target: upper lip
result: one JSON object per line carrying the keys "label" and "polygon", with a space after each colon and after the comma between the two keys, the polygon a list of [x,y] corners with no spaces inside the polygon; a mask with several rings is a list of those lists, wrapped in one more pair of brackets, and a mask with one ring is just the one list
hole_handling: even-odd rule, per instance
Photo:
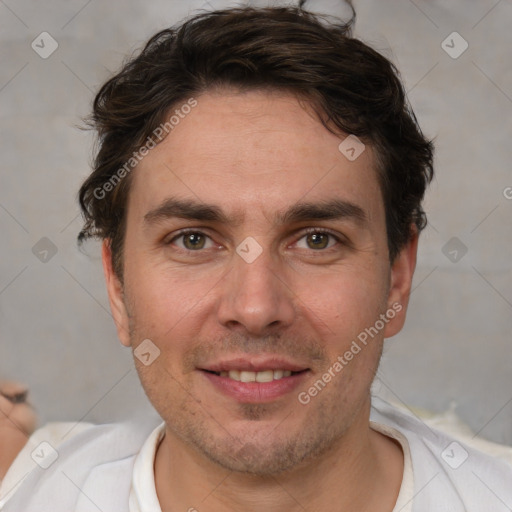
{"label": "upper lip", "polygon": [[202,366],[198,369],[214,372],[219,372],[236,370],[257,372],[267,370],[289,370],[293,372],[303,371],[308,369],[307,365],[305,365],[291,361],[282,357],[270,357],[242,357],[227,359]]}

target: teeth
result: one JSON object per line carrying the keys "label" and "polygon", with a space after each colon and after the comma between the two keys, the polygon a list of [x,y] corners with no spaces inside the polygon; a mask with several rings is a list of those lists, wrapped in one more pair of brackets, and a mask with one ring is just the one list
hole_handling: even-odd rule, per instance
{"label": "teeth", "polygon": [[262,371],[255,374],[255,378],[256,382],[264,383],[265,382],[270,382],[274,380],[274,374],[273,370],[269,370],[267,371]]}
{"label": "teeth", "polygon": [[259,382],[261,383],[270,382],[274,380],[278,380],[284,377],[290,377],[292,373],[290,370],[267,370],[258,372],[246,371],[232,370],[228,372],[226,371],[219,372],[221,377],[228,377],[233,380],[240,381],[245,383],[250,382]]}
{"label": "teeth", "polygon": [[254,382],[256,379],[256,374],[255,372],[245,371],[240,371],[240,381],[243,382]]}

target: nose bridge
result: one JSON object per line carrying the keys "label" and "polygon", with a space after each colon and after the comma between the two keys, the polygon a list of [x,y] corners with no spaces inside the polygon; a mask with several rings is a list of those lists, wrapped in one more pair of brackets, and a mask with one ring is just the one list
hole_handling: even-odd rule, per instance
{"label": "nose bridge", "polygon": [[248,332],[259,333],[270,327],[284,326],[289,324],[293,321],[294,310],[291,291],[279,276],[279,262],[272,255],[269,246],[263,246],[253,238],[247,237],[237,248],[232,261],[232,271],[226,276],[219,311],[219,320],[223,325],[236,326],[243,325]]}
{"label": "nose bridge", "polygon": [[252,239],[252,240],[245,241],[238,246],[236,255],[233,262],[234,269],[234,273],[240,284],[244,283],[240,290],[250,295],[251,290],[256,292],[260,289],[272,294],[272,289],[276,284],[271,282],[276,279],[277,267],[278,267],[267,246],[264,248]]}

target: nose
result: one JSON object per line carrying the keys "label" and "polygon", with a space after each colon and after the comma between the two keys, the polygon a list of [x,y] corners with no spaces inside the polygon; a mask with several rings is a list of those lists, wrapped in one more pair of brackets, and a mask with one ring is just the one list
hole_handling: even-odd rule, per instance
{"label": "nose", "polygon": [[279,263],[273,261],[269,249],[264,249],[257,258],[252,261],[234,253],[231,271],[227,273],[222,284],[222,294],[217,311],[219,322],[225,327],[249,334],[256,335],[263,335],[278,331],[292,324],[295,316],[292,287],[287,282]]}

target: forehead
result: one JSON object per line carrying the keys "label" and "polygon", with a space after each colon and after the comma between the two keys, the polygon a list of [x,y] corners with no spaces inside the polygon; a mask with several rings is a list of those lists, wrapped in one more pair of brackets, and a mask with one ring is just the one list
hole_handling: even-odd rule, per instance
{"label": "forehead", "polygon": [[[129,209],[138,209],[140,215],[171,196],[187,198],[210,204],[217,204],[224,210],[244,219],[245,213],[272,216],[286,204],[339,199],[362,204],[369,218],[383,206],[371,149],[367,147],[356,160],[351,161],[337,148],[348,134],[334,135],[324,127],[310,107],[299,103],[294,96],[278,92],[254,91],[240,93],[228,90],[209,92],[195,98],[198,104],[186,115],[182,114],[167,137],[141,161],[134,172]],[[169,115],[181,108],[178,104]]]}

